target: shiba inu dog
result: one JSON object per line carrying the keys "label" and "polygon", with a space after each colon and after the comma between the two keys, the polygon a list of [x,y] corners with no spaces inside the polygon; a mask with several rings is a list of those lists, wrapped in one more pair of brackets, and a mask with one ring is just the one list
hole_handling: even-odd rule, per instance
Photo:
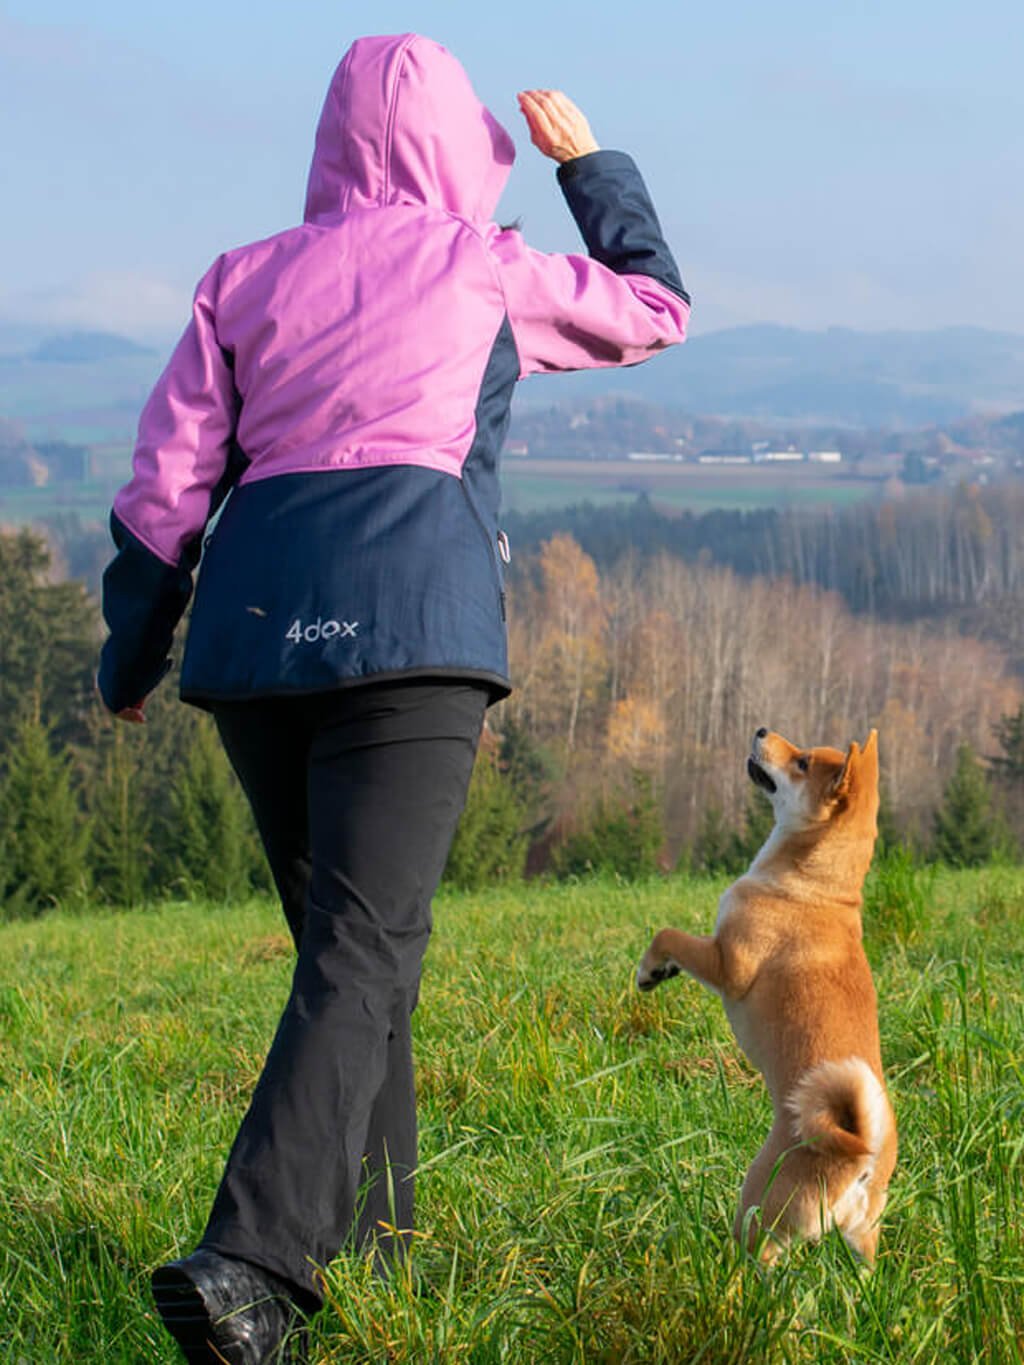
{"label": "shiba inu dog", "polygon": [[796,1235],[817,1239],[834,1226],[868,1265],[874,1262],[882,1213],[897,1152],[896,1126],[882,1074],[875,990],[861,940],[861,893],[877,834],[878,788],[877,731],[872,731],[862,751],[855,741],[846,753],[827,747],[804,749],[763,728],[756,733],[747,765],[749,776],[772,799],[774,830],[746,873],[721,897],[713,936],[699,937],[668,927],[657,933],[637,969],[637,985],[645,991],[684,970],[720,996],[739,1046],[764,1076],[774,1107],[774,1122],[744,1181],[734,1230],[736,1237],[771,1263]]}

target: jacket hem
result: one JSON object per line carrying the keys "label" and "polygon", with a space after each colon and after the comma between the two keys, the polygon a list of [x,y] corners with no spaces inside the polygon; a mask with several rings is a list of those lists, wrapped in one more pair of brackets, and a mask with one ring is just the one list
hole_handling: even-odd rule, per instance
{"label": "jacket hem", "polygon": [[436,679],[444,681],[479,682],[490,690],[489,707],[511,694],[512,684],[506,676],[490,671],[435,665],[404,669],[386,670],[364,675],[338,678],[332,686],[319,686],[303,688],[283,685],[236,692],[230,691],[216,691],[182,686],[179,693],[181,701],[211,712],[219,704],[261,700],[278,697],[309,697],[362,686],[408,680]]}

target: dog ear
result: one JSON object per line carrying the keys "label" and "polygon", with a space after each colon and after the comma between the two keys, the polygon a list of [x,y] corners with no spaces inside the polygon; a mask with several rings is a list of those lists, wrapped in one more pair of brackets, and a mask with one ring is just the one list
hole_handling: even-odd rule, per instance
{"label": "dog ear", "polygon": [[873,778],[877,782],[879,767],[878,744],[878,731],[874,727],[870,732],[861,755],[861,764],[866,776]]}
{"label": "dog ear", "polygon": [[852,740],[842,768],[833,779],[831,786],[832,795],[838,798],[849,793],[854,775],[858,768],[861,757],[861,752],[857,742]]}
{"label": "dog ear", "polygon": [[877,729],[872,729],[862,750],[856,741],[851,742],[843,767],[833,780],[832,791],[837,798],[849,795],[856,781],[857,789],[866,790],[870,787],[877,788],[879,769],[877,735]]}

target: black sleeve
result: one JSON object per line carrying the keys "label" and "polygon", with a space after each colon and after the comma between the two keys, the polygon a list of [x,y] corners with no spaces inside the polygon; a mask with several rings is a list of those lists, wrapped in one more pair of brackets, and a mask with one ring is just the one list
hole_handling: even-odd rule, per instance
{"label": "black sleeve", "polygon": [[[144,699],[172,667],[169,653],[174,632],[192,595],[193,573],[202,553],[203,534],[192,537],[176,566],[159,559],[112,511],[109,525],[117,553],[104,572],[102,584],[103,615],[110,633],[101,651],[97,683],[106,706],[115,713]],[[211,495],[209,518],[213,517],[249,462],[238,446],[233,444],[224,474]]]}
{"label": "black sleeve", "polygon": [[600,150],[563,163],[558,167],[557,177],[564,196],[583,237],[590,256],[619,274],[644,274],[656,279],[689,303],[690,297],[683,285],[676,262],[663,236],[654,206],[637,166],[628,154],[612,150]]}

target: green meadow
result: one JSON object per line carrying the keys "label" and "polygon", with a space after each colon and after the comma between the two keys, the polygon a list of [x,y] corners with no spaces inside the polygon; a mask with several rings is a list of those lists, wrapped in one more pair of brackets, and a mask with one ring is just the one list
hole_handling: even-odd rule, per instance
{"label": "green meadow", "polygon": [[[1024,1352],[1024,873],[1001,868],[962,873],[913,871],[905,865],[873,874],[865,932],[879,993],[884,1051],[902,1147],[874,1274],[863,1273],[838,1238],[799,1248],[768,1274],[735,1248],[730,1235],[736,1190],[769,1121],[765,1089],[737,1052],[718,1001],[682,978],[645,997],[632,988],[632,969],[651,931],[667,923],[709,928],[720,884],[676,877],[641,885],[587,882],[440,895],[417,1023],[421,1119],[418,1232],[410,1262],[387,1281],[352,1256],[327,1268],[328,1307],[315,1324],[312,1358],[318,1365],[665,1362],[1019,1362]],[[169,1365],[178,1358],[148,1303],[148,1273],[160,1261],[192,1249],[289,984],[290,949],[269,901],[236,905],[164,904],[130,913],[62,912],[0,928],[0,1361],[30,1365]]]}
{"label": "green meadow", "polygon": [[697,468],[691,465],[631,464],[621,461],[505,460],[502,477],[504,510],[528,513],[589,502],[597,506],[630,502],[644,493],[662,509],[678,513],[687,509],[699,514],[715,509],[750,510],[767,507],[806,506],[844,506],[880,496],[880,481],[846,479],[802,465],[769,470],[751,466]]}

